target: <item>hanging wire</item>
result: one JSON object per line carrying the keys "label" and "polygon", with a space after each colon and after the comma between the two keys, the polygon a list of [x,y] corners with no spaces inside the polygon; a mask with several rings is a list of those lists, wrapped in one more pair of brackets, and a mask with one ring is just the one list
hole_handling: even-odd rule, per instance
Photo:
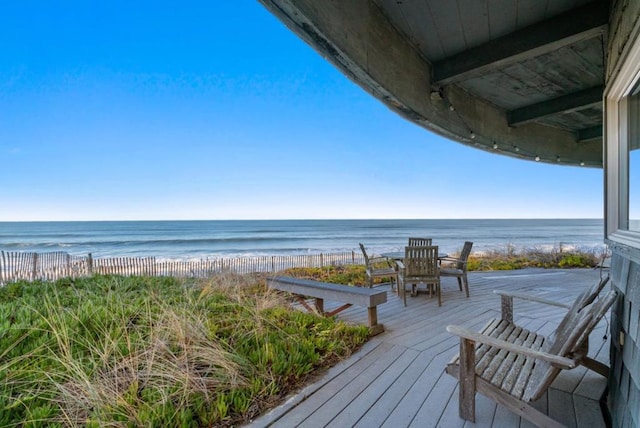
{"label": "hanging wire", "polygon": [[[437,91],[437,96],[433,99],[440,99],[444,101],[448,107],[448,109],[456,115],[458,119],[466,128],[470,139],[474,141],[474,145],[478,146],[479,144],[476,139],[476,133],[475,133],[450,101],[446,95],[443,87],[440,87]],[[513,152],[524,158],[530,158],[538,162],[544,159],[537,153],[524,150],[520,146],[513,145]],[[494,141],[491,147],[495,150],[501,150],[498,144]],[[556,155],[554,160],[558,163],[562,162],[560,156]],[[580,161],[579,163],[580,167],[585,165],[584,161]],[[549,158],[549,163],[552,158]]]}

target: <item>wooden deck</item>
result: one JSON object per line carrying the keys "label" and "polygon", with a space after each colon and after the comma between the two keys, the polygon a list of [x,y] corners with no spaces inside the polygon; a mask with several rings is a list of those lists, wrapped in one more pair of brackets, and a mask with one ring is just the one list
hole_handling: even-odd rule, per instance
{"label": "wooden deck", "polygon": [[[448,324],[463,325],[477,330],[489,319],[500,315],[500,299],[491,291],[498,289],[524,291],[570,304],[583,288],[599,280],[600,272],[592,269],[562,270],[527,269],[518,271],[492,272],[473,272],[469,274],[471,297],[467,299],[459,289],[455,278],[444,278],[442,285],[443,306],[438,308],[437,299],[424,294],[408,299],[408,307],[403,307],[401,299],[389,290],[387,303],[379,306],[378,316],[386,331],[370,340],[356,354],[327,371],[321,378],[292,396],[283,404],[253,421],[251,427],[391,427],[528,427],[532,425],[481,395],[477,395],[476,423],[472,424],[458,417],[458,381],[444,372],[445,365],[458,350],[459,340],[445,331]],[[547,394],[534,405],[568,427],[606,427],[598,402],[606,386],[606,379],[580,367],[560,374]],[[564,314],[563,309],[515,300],[514,305],[515,320],[518,324],[545,334],[552,331]],[[608,330],[608,315],[594,331],[590,339],[590,356],[608,364],[609,346],[603,337]],[[367,322],[367,309],[354,307],[340,314],[339,318],[362,324]],[[330,302],[326,302],[326,308],[331,309]]]}

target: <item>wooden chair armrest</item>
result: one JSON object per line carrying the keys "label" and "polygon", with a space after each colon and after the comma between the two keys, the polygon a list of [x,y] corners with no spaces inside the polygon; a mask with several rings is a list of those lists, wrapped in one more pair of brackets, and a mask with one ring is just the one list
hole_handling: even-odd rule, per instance
{"label": "wooden chair armrest", "polygon": [[438,259],[441,261],[451,262],[460,263],[466,264],[468,262],[463,260],[451,257],[443,257]]}
{"label": "wooden chair armrest", "polygon": [[399,260],[398,261],[397,259],[396,264],[399,270],[404,270],[405,267],[403,262]]}
{"label": "wooden chair armrest", "polygon": [[458,265],[463,265],[459,267],[465,271],[467,267],[467,261],[459,260],[460,259],[446,258],[438,258],[438,261],[440,265],[444,264],[444,265],[449,267],[454,266],[458,269]]}
{"label": "wooden chair armrest", "polygon": [[517,298],[521,299],[549,305],[569,309],[571,306],[563,303],[550,300],[531,295],[524,293],[504,291],[502,290],[494,290],[493,292],[503,297],[510,298]]}
{"label": "wooden chair armrest", "polygon": [[570,369],[577,367],[577,362],[571,359],[548,353],[543,351],[535,350],[500,339],[496,338],[455,325],[448,325],[447,331],[462,338],[478,343],[482,343],[512,352],[525,356],[543,360],[548,362],[559,368]]}

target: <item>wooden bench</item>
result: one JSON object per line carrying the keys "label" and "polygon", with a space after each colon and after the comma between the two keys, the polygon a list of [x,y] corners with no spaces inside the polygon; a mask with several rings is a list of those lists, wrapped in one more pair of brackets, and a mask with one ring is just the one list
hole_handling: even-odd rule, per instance
{"label": "wooden bench", "polygon": [[[384,331],[384,325],[377,322],[377,305],[387,302],[387,295],[386,291],[317,281],[283,276],[267,277],[267,286],[272,289],[288,292],[293,294],[302,305],[308,310],[314,312],[316,311],[326,316],[332,316],[353,305],[368,307],[368,324],[371,334],[375,335]],[[324,299],[343,303],[345,304],[329,312],[324,311]],[[315,298],[315,310],[305,301],[304,296]]]}
{"label": "wooden bench", "polygon": [[[500,292],[502,303],[501,318],[490,321],[479,333],[457,326],[448,326],[446,330],[460,337],[460,353],[446,366],[446,372],[459,379],[459,414],[464,419],[475,422],[475,393],[479,392],[540,427],[562,427],[559,423],[527,404],[540,398],[546,391],[561,370],[571,369],[582,365],[606,377],[609,372],[609,367],[587,356],[589,334],[615,301],[617,293],[611,290],[598,296],[609,278],[605,278],[582,293],[570,307],[540,298],[516,293]],[[546,337],[516,325],[513,320],[513,297],[568,308],[567,313],[552,335]]]}

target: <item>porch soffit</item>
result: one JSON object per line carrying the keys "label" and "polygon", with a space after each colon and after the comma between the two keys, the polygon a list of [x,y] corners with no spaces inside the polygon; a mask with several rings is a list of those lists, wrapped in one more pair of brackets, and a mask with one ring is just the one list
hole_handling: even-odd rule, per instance
{"label": "porch soffit", "polygon": [[557,164],[603,167],[602,132],[606,37],[609,9],[609,1],[569,0],[487,0],[483,2],[426,0],[360,0],[321,2],[314,0],[259,0],[274,14],[350,78],[404,117],[426,128],[456,141],[496,153]]}

